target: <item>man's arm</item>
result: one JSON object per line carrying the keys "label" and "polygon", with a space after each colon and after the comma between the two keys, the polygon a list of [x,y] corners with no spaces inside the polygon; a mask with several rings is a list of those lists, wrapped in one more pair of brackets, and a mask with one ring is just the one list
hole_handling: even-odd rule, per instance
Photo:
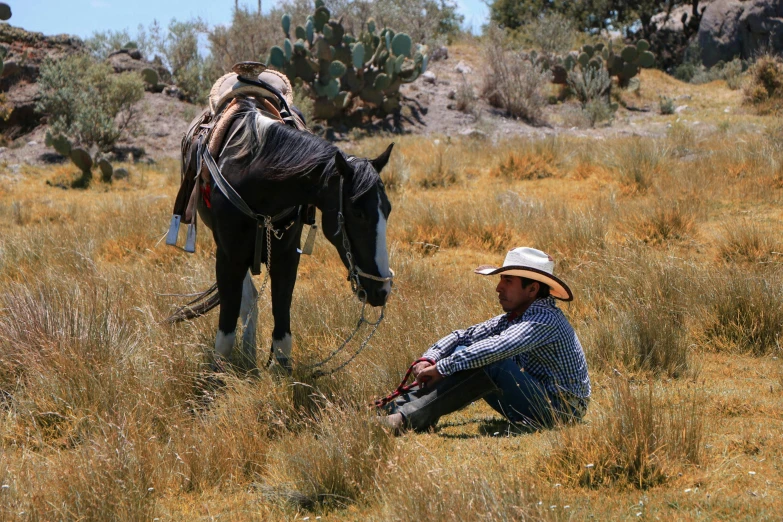
{"label": "man's arm", "polygon": [[466,348],[442,358],[437,361],[435,366],[439,374],[446,376],[458,371],[481,367],[519,354],[550,342],[556,334],[556,329],[554,325],[540,322],[526,321],[511,326],[498,335],[489,336],[472,344]]}
{"label": "man's arm", "polygon": [[502,316],[498,316],[481,323],[475,325],[463,330],[457,330],[442,338],[430,347],[422,356],[422,358],[431,359],[434,363],[450,355],[457,346],[469,346],[490,336]]}

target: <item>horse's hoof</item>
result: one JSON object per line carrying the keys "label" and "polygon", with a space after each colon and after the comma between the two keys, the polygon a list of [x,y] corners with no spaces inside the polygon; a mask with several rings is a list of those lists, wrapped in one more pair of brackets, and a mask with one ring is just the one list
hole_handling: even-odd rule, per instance
{"label": "horse's hoof", "polygon": [[292,365],[290,359],[286,358],[278,358],[276,356],[270,364],[269,369],[274,373],[278,375],[289,377],[292,375]]}

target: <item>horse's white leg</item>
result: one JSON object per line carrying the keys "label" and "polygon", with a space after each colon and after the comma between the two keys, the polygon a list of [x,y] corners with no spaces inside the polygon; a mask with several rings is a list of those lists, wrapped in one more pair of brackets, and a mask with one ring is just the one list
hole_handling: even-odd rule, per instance
{"label": "horse's white leg", "polygon": [[285,333],[282,339],[278,340],[273,338],[272,345],[272,349],[276,363],[282,366],[288,371],[290,371],[292,346],[292,338],[290,333]]}
{"label": "horse's white leg", "polygon": [[242,298],[240,308],[240,318],[243,324],[242,351],[244,359],[244,363],[252,370],[257,369],[256,358],[256,335],[258,315],[257,301],[258,297],[258,292],[255,287],[250,272],[248,271],[243,282],[242,293]]}
{"label": "horse's white leg", "polygon": [[236,336],[236,332],[224,333],[222,330],[218,329],[215,342],[215,350],[217,354],[224,358],[228,358],[233,348]]}

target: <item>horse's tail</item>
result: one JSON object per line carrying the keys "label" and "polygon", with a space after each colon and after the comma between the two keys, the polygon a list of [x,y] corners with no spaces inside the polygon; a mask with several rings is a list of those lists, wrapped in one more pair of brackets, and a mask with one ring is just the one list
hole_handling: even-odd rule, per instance
{"label": "horse's tail", "polygon": [[217,282],[208,289],[196,295],[195,299],[180,307],[170,316],[164,321],[167,323],[175,323],[193,319],[204,315],[216,307],[220,304],[220,297],[218,291]]}

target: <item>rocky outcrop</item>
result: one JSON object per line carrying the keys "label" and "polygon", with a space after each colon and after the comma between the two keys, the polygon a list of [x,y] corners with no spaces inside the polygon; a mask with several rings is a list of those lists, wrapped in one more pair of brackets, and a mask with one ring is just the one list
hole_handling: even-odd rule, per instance
{"label": "rocky outcrop", "polygon": [[698,40],[701,48],[703,64],[710,67],[721,61],[727,62],[737,57],[748,59],[765,49],[775,52],[783,52],[783,0],[717,0],[708,6],[703,15],[700,23]]}
{"label": "rocky outcrop", "polygon": [[12,110],[8,120],[0,120],[0,133],[11,139],[27,133],[39,125],[41,116],[34,111],[35,104],[39,97],[36,81],[39,75],[40,66],[46,58],[60,59],[84,49],[83,43],[79,38],[66,35],[45,36],[41,33],[31,32],[6,24],[0,24],[0,43],[9,50],[5,60],[5,67],[0,78],[0,91],[5,95],[5,104]]}
{"label": "rocky outcrop", "polygon": [[[6,24],[0,24],[0,44],[7,48],[8,53],[4,59],[4,67],[0,81],[0,90],[5,98],[5,107],[0,109],[11,109],[9,120],[0,119],[0,133],[10,140],[28,133],[41,124],[42,115],[35,112],[35,106],[40,97],[37,81],[42,63],[48,58],[59,60],[75,53],[86,52],[85,44],[77,37],[66,35],[48,36]],[[145,60],[136,49],[124,49],[113,53],[106,59],[115,72],[141,71],[146,68],[154,68],[158,73],[160,83],[153,88],[161,92],[171,80],[171,75],[158,59],[151,62]]]}

